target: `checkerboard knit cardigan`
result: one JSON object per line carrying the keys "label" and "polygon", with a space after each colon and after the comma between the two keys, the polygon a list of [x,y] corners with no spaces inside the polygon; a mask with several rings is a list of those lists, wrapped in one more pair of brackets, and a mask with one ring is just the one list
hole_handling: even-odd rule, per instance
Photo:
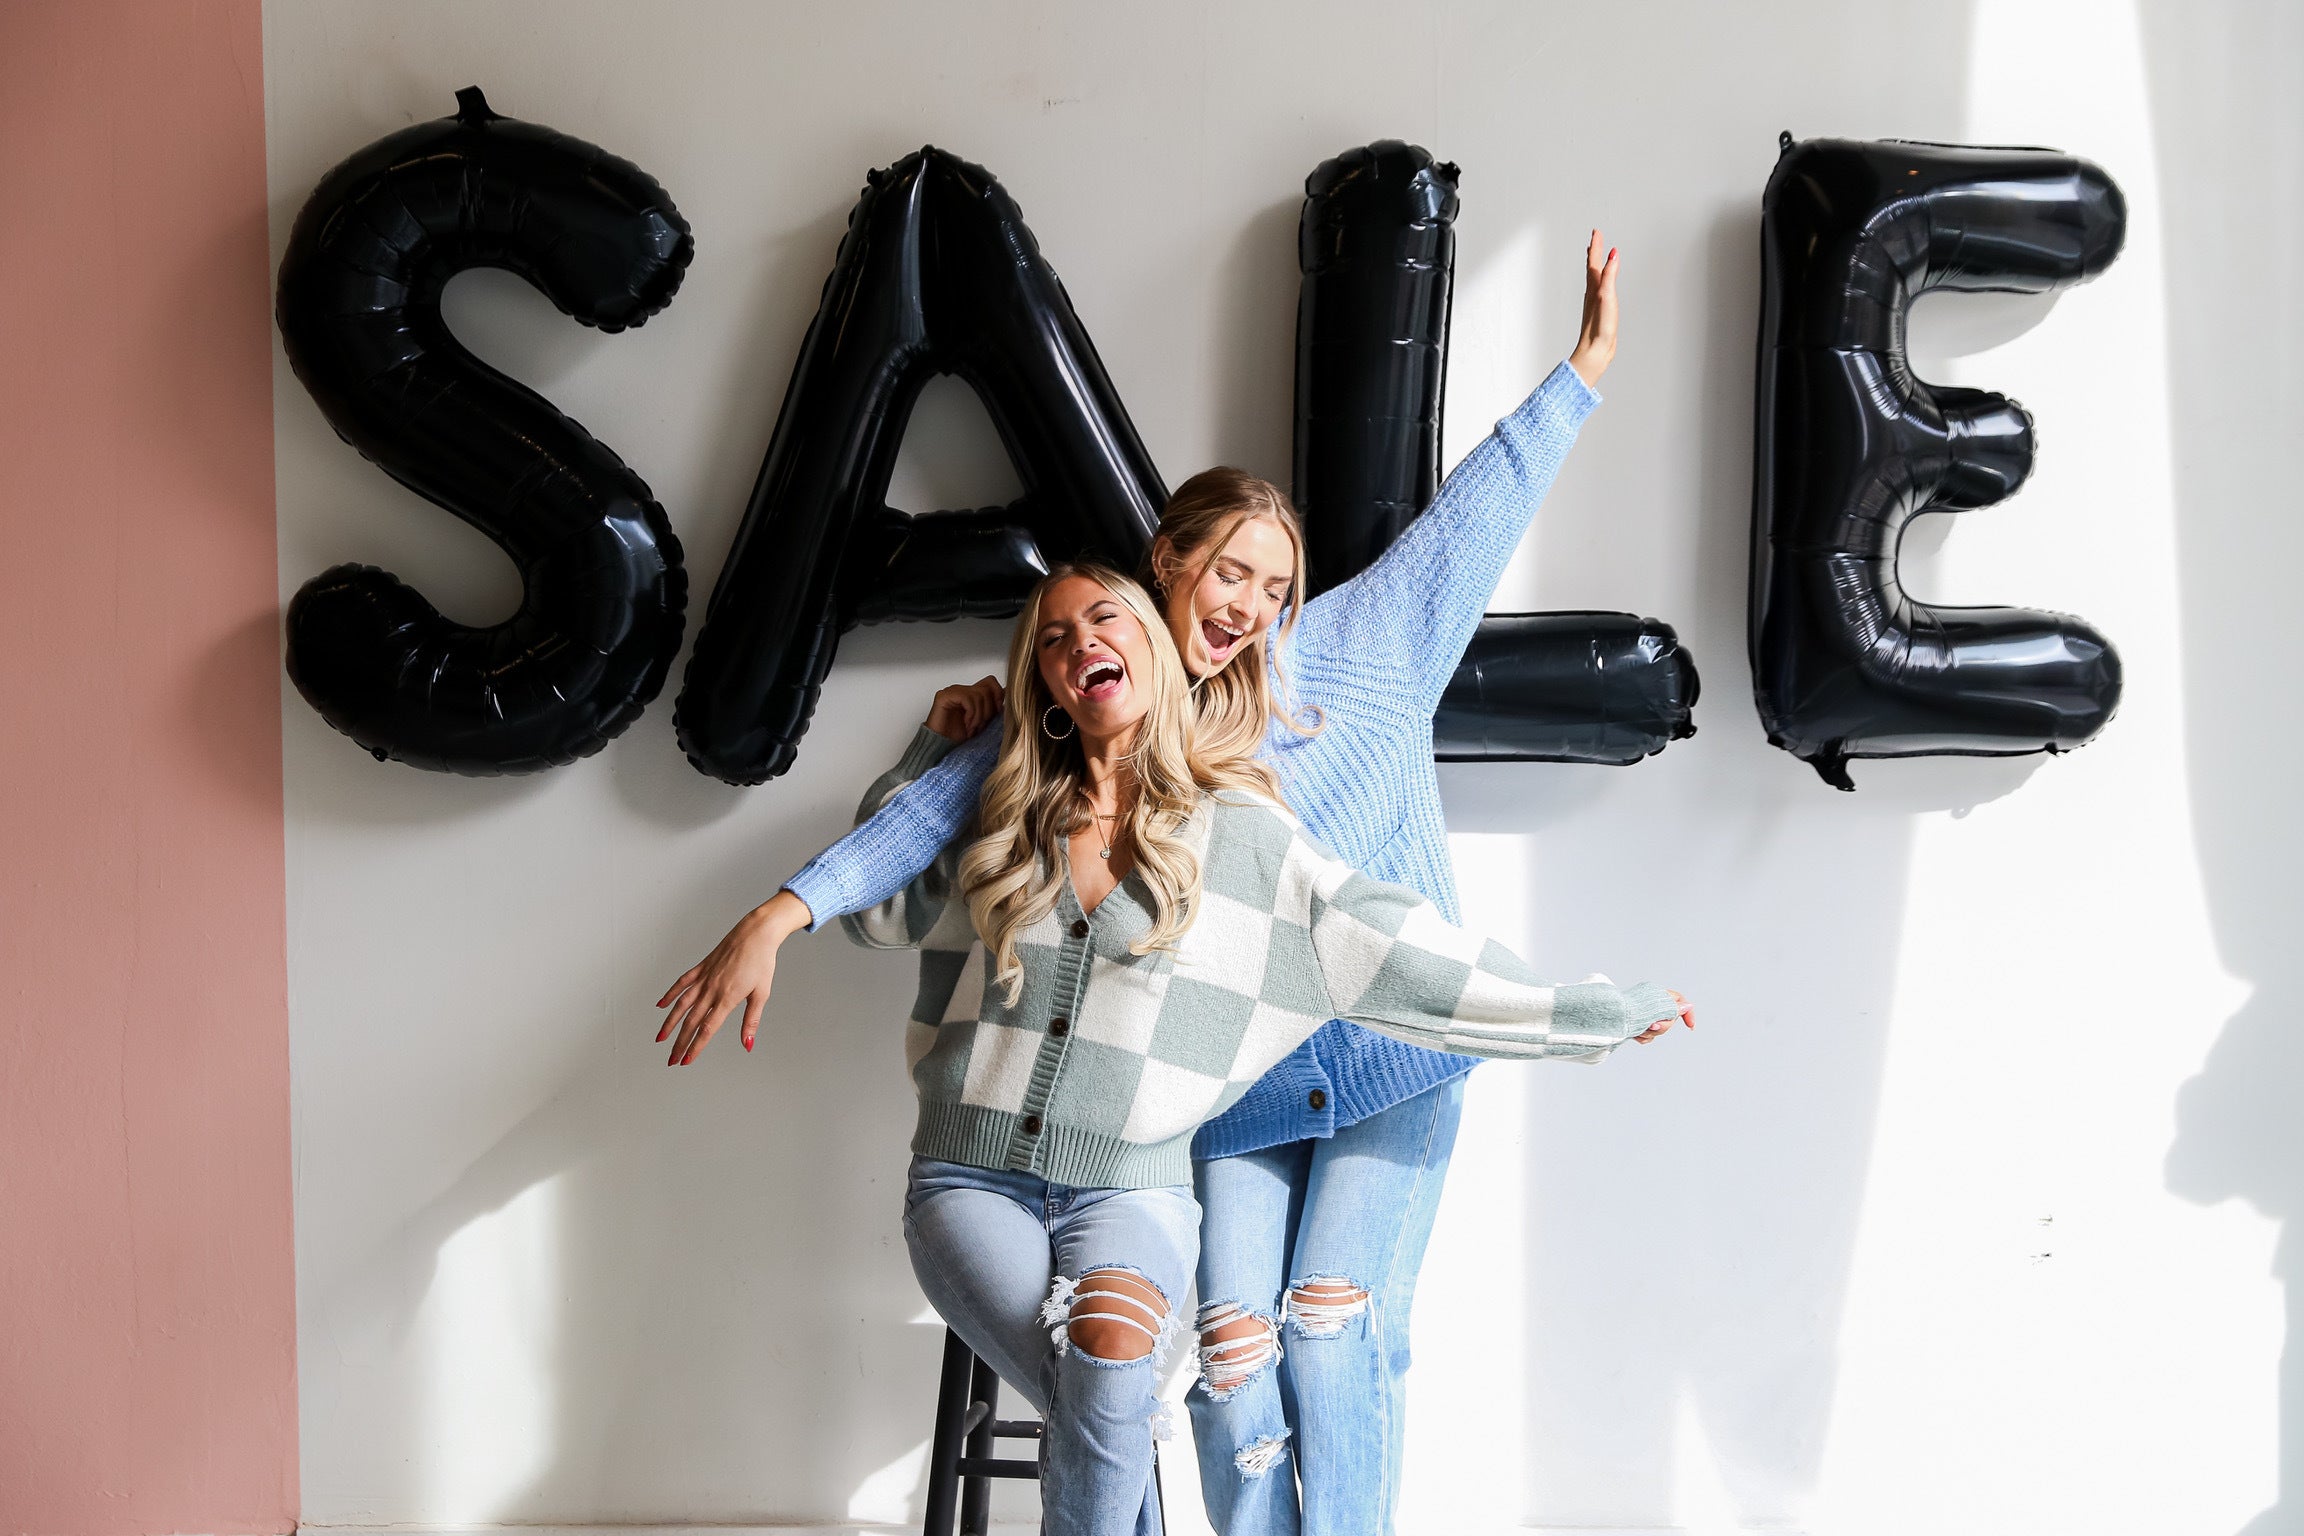
{"label": "checkerboard knit cardigan", "polygon": [[[1323,710],[1328,729],[1306,739],[1276,730],[1267,748],[1291,807],[1320,840],[1363,872],[1422,892],[1452,921],[1458,913],[1442,805],[1432,760],[1431,717],[1517,544],[1599,397],[1564,363],[1454,469],[1431,504],[1367,571],[1305,604],[1285,662],[1294,698]],[[1425,1049],[1340,1021],[1319,1031],[1199,1134],[1194,1155],[1213,1158],[1325,1135],[1469,1071],[1472,1059]],[[883,813],[824,851],[787,882],[821,923],[882,901],[923,870],[971,817],[1000,738],[997,722],[891,801]]]}
{"label": "checkerboard knit cardigan", "polygon": [[[1599,977],[1564,986],[1539,981],[1512,952],[1448,923],[1423,896],[1364,876],[1317,844],[1285,809],[1264,798],[1228,790],[1203,799],[1181,834],[1201,856],[1202,888],[1194,921],[1172,949],[1137,955],[1129,947],[1152,927],[1150,895],[1133,873],[1085,914],[1066,875],[1053,910],[1017,936],[1023,981],[1013,1004],[991,979],[988,952],[969,964],[976,937],[954,887],[957,843],[908,889],[869,914],[843,917],[843,928],[861,943],[922,948],[921,987],[907,1030],[907,1055],[921,1107],[912,1149],[925,1156],[1082,1187],[1144,1187],[1190,1183],[1190,1137],[1330,1019],[1343,1018],[1414,1044],[1482,1056],[1599,1058],[1629,1037],[1677,1015],[1677,1004],[1662,986],[1618,987]],[[923,728],[898,768],[867,793],[864,815],[936,758],[942,738]]]}

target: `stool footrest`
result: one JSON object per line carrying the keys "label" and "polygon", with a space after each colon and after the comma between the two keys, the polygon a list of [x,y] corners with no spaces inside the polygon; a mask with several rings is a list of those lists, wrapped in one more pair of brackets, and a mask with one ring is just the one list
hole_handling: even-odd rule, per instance
{"label": "stool footrest", "polygon": [[992,1433],[995,1438],[1017,1439],[1039,1439],[1043,1437],[1044,1427],[1042,1421],[995,1421],[992,1426]]}
{"label": "stool footrest", "polygon": [[1039,1473],[1038,1464],[1030,1460],[986,1458],[964,1456],[958,1459],[957,1473],[962,1478],[980,1477],[1037,1480]]}

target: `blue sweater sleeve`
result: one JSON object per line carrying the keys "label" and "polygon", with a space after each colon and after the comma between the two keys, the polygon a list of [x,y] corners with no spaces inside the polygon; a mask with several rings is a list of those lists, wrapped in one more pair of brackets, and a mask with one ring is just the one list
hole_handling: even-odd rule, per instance
{"label": "blue sweater sleeve", "polygon": [[996,719],[888,799],[874,815],[808,862],[783,886],[806,902],[811,912],[810,932],[833,919],[883,903],[927,868],[974,814],[982,785],[998,755],[1002,725]]}
{"label": "blue sweater sleeve", "polygon": [[1348,655],[1396,675],[1429,712],[1436,707],[1485,611],[1506,565],[1557,475],[1582,423],[1602,400],[1564,361],[1454,469],[1430,504],[1371,567],[1305,605],[1292,642],[1301,655]]}

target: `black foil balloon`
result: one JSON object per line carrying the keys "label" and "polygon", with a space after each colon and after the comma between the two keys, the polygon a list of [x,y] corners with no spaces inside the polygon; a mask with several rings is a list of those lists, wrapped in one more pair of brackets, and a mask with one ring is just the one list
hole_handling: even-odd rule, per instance
{"label": "black foil balloon", "polygon": [[1770,741],[1811,763],[1828,783],[1849,790],[1848,759],[1933,754],[2005,755],[2070,749],[2089,741],[2115,712],[2122,680],[2118,656],[2104,636],[2076,617],[2020,608],[1944,608],[1913,601],[1897,579],[1897,544],[1914,514],[1986,507],[2015,492],[2033,465],[2033,420],[2015,401],[1985,391],[1929,385],[1913,376],[1904,352],[1906,314],[1914,297],[1932,289],[2039,293],[2094,277],[2117,257],[2124,237],[2125,205],[2117,186],[2094,164],[2048,150],[1822,140],[1794,143],[1788,133],[1765,195],[1749,633],[1757,704]]}
{"label": "black foil balloon", "polygon": [[[1294,497],[1306,523],[1311,584],[1316,592],[1337,585],[1371,564],[1438,493],[1458,169],[1414,145],[1382,140],[1325,162],[1308,177],[1301,219]],[[1463,656],[1434,718],[1435,754],[1443,760],[1560,761],[1627,766],[1690,734],[1699,675],[1669,625],[1621,612],[1488,615]]]}
{"label": "black foil balloon", "polygon": [[[987,171],[930,146],[868,177],[804,342],[758,479],[698,637],[674,714],[681,745],[697,769],[734,784],[761,783],[791,766],[844,628],[861,621],[1010,615],[1050,562],[1093,552],[1131,569],[1146,549],[1167,493],[1084,329],[1011,197]],[[923,384],[940,372],[960,376],[978,391],[1027,489],[1010,507],[908,516],[883,504],[908,419]]]}
{"label": "black foil balloon", "polygon": [[1443,761],[1561,761],[1621,766],[1639,761],[1695,730],[1688,722],[1700,688],[1697,673],[1671,625],[1623,612],[1561,612],[1487,615],[1451,679],[1434,721],[1434,756]]}
{"label": "black foil balloon", "polygon": [[1294,501],[1314,525],[1306,560],[1313,594],[1330,589],[1371,564],[1434,498],[1439,482],[1445,358],[1451,307],[1458,169],[1416,146],[1388,139],[1325,161],[1308,176],[1299,229],[1300,285],[1295,380]]}
{"label": "black foil balloon", "polygon": [[510,620],[480,629],[451,622],[414,590],[374,566],[338,565],[304,584],[287,611],[287,668],[298,689],[329,723],[381,758],[472,775],[533,771],[589,755],[633,722],[661,687],[680,640],[687,583],[678,542],[648,488],[612,451],[539,395],[476,360],[449,333],[438,304],[447,281],[468,267],[496,266],[518,273],[579,322],[611,332],[638,325],[672,300],[694,252],[689,227],[660,185],[636,166],[565,134],[494,115],[476,87],[458,93],[459,113],[397,132],[354,154],[323,178],[298,216],[279,272],[277,316],[289,362],[338,434],[391,477],[488,534],[520,567],[524,598]]}

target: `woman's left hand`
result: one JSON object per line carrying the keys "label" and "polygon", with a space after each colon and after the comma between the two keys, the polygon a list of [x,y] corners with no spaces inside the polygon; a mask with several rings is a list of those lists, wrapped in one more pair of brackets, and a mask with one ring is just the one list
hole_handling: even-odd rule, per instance
{"label": "woman's left hand", "polygon": [[1617,341],[1618,304],[1616,284],[1618,263],[1616,249],[1609,247],[1603,256],[1602,235],[1596,228],[1591,234],[1586,255],[1586,286],[1579,340],[1568,361],[1586,385],[1594,388],[1614,358]]}
{"label": "woman's left hand", "polygon": [[1641,1034],[1632,1038],[1638,1043],[1648,1043],[1668,1032],[1675,1021],[1693,1029],[1695,1023],[1692,1006],[1683,995],[1674,990],[1670,993],[1681,1006],[1676,1020],[1665,1020],[1654,1024]]}

